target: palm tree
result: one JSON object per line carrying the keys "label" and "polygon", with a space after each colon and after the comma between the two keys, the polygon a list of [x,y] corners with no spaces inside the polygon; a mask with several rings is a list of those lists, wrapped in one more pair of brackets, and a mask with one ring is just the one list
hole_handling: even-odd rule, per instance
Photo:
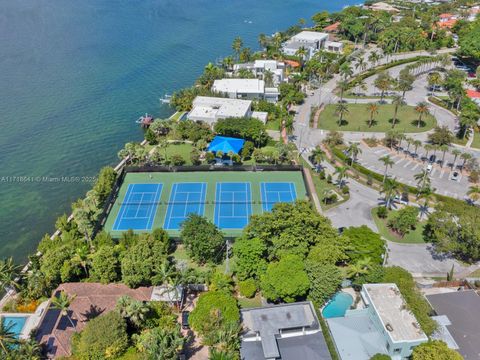
{"label": "palm tree", "polygon": [[140,301],[138,301],[126,295],[119,297],[116,304],[116,308],[120,315],[129,321],[134,327],[140,328],[143,324],[146,318],[149,309],[147,305]]}
{"label": "palm tree", "polygon": [[404,105],[404,101],[401,95],[395,95],[392,100],[392,104],[394,105],[394,115],[392,121],[392,128],[394,128],[396,124],[397,120],[397,116],[399,108],[400,107]]}
{"label": "palm tree", "polygon": [[318,144],[312,152],[312,158],[315,165],[318,165],[325,160],[325,153]]}
{"label": "palm tree", "polygon": [[443,168],[446,153],[449,149],[449,146],[445,144],[439,146],[439,150],[442,151],[443,155],[442,156],[442,165],[441,165]]}
{"label": "palm tree", "polygon": [[417,194],[419,194],[426,188],[430,186],[430,183],[429,172],[425,169],[419,173],[414,175],[414,178],[417,182],[418,187],[418,191]]}
{"label": "palm tree", "polygon": [[356,263],[352,264],[347,268],[347,272],[346,274],[348,278],[355,278],[361,275],[363,275],[367,274],[372,266],[372,262],[370,257],[366,257],[366,258],[359,259]]}
{"label": "palm tree", "polygon": [[13,258],[11,257],[0,261],[0,285],[4,287],[9,288],[15,289],[19,287],[19,283],[18,281],[21,274],[21,267],[14,264]]}
{"label": "palm tree", "polygon": [[240,38],[242,37],[236,37],[233,42],[232,44],[232,48],[234,52],[236,55],[237,59],[239,59],[241,50],[243,46],[243,40]]}
{"label": "palm tree", "polygon": [[89,267],[90,263],[91,256],[89,247],[85,244],[77,248],[73,257],[72,260],[73,261],[81,265],[85,273],[86,277],[89,277],[88,265]]}
{"label": "palm tree", "polygon": [[426,144],[424,147],[425,152],[426,150],[425,157],[427,159],[428,159],[428,155],[431,150],[434,150],[435,146],[431,144]]}
{"label": "palm tree", "polygon": [[208,144],[207,144],[206,140],[202,139],[199,139],[196,143],[195,145],[199,151],[201,151],[205,150]]}
{"label": "palm tree", "polygon": [[365,70],[366,66],[366,65],[365,61],[363,57],[359,57],[356,62],[355,67],[355,68],[361,70],[358,72],[363,72]]}
{"label": "palm tree", "polygon": [[41,352],[42,348],[41,347],[35,340],[31,339],[26,341],[22,341],[19,346],[16,355],[19,357],[14,359],[21,360],[40,360],[41,358]]}
{"label": "palm tree", "polygon": [[267,36],[265,34],[261,33],[258,37],[258,42],[261,48],[263,49],[267,48],[267,47],[269,40]]}
{"label": "palm tree", "polygon": [[350,165],[352,165],[356,160],[358,155],[362,153],[362,149],[359,147],[359,143],[354,142],[350,144],[350,146],[346,149],[347,153],[349,154],[351,158],[351,162]]}
{"label": "palm tree", "polygon": [[462,166],[461,164],[462,171],[465,165],[468,160],[472,159],[473,156],[469,153],[462,153],[460,156],[460,157],[463,161]]}
{"label": "palm tree", "polygon": [[429,114],[429,108],[427,103],[425,102],[420,102],[416,105],[415,110],[419,116],[418,120],[417,121],[417,128],[419,128],[422,122],[422,119],[424,115]]}
{"label": "palm tree", "polygon": [[458,149],[456,148],[452,150],[451,154],[454,155],[454,160],[452,164],[452,169],[454,169],[456,165],[456,161],[458,157],[459,156],[463,153]]}
{"label": "palm tree", "polygon": [[468,191],[467,192],[468,197],[473,201],[477,201],[480,200],[480,186],[470,186]]}
{"label": "palm tree", "polygon": [[394,165],[394,161],[391,159],[389,155],[386,155],[378,159],[385,165],[385,169],[383,182],[385,182],[387,178],[387,175],[388,167],[392,167]]}
{"label": "palm tree", "polygon": [[274,75],[272,71],[268,70],[266,70],[263,74],[263,78],[266,87],[269,87],[274,85]]}
{"label": "palm tree", "polygon": [[76,297],[76,295],[70,296],[66,293],[66,292],[62,291],[59,294],[52,299],[51,303],[54,309],[56,309],[60,310],[62,316],[66,316],[69,321],[75,329],[75,325],[69,315],[68,310],[71,304]]}
{"label": "palm tree", "polygon": [[348,81],[342,80],[340,81],[339,81],[337,85],[340,90],[340,102],[343,102],[344,91],[348,89],[349,85]]}
{"label": "palm tree", "polygon": [[342,188],[344,184],[344,179],[348,177],[347,171],[347,167],[337,166],[335,168],[335,173],[337,176],[337,180],[339,188]]}
{"label": "palm tree", "polygon": [[338,124],[340,126],[342,126],[344,116],[349,113],[349,110],[347,104],[340,102],[336,105],[336,113],[339,117]]}
{"label": "palm tree", "polygon": [[417,155],[418,155],[417,151],[419,146],[423,145],[421,144],[423,143],[419,140],[414,140],[412,144],[413,144],[415,151],[413,152]]}
{"label": "palm tree", "polygon": [[374,52],[371,52],[368,58],[368,61],[372,63],[375,66],[378,61],[379,61],[380,57],[380,56],[376,51],[372,51]]}
{"label": "palm tree", "polygon": [[159,141],[158,147],[164,151],[164,158],[166,162],[167,160],[167,149],[169,145],[169,143],[167,139],[163,139]]}
{"label": "palm tree", "polygon": [[369,103],[367,106],[367,111],[368,111],[370,115],[369,124],[369,129],[373,124],[375,115],[378,114],[378,105],[375,103]]}
{"label": "palm tree", "polygon": [[399,194],[399,183],[394,179],[387,178],[383,183],[382,188],[380,192],[382,194],[384,194],[385,206],[385,207],[390,208],[392,203],[393,203],[394,198]]}
{"label": "palm tree", "polygon": [[8,325],[5,324],[4,319],[3,317],[0,317],[0,347],[4,355],[8,355],[10,351],[10,349],[18,344],[18,340],[16,336],[16,335],[12,329],[14,325],[13,323]]}
{"label": "palm tree", "polygon": [[340,74],[343,78],[345,80],[353,75],[353,71],[350,65],[350,63],[346,62],[340,66],[339,71]]}
{"label": "palm tree", "polygon": [[442,84],[442,78],[439,72],[430,72],[427,78],[429,86],[432,88],[432,96],[435,96],[435,91],[436,87]]}

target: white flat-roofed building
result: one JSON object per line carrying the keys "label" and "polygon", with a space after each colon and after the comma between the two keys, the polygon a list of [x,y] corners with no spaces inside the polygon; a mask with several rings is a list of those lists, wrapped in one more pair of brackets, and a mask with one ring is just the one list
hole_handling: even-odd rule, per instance
{"label": "white flat-roofed building", "polygon": [[293,36],[287,41],[283,45],[282,50],[285,55],[295,56],[298,50],[303,47],[307,52],[306,59],[308,60],[318,51],[325,48],[325,44],[328,39],[329,35],[327,33],[323,33],[311,31],[303,31]]}
{"label": "white flat-roofed building", "polygon": [[264,74],[268,71],[272,73],[273,77],[273,84],[277,85],[284,81],[285,81],[285,63],[280,61],[274,60],[255,60],[254,62],[234,64],[233,69],[235,73],[241,69],[246,69],[252,72],[258,79],[264,80]]}
{"label": "white flat-roofed building", "polygon": [[215,80],[211,90],[215,92],[221,93],[233,99],[242,99],[247,100],[262,99],[270,102],[274,102],[278,101],[279,92],[277,87],[266,87],[264,80],[254,79],[240,79],[231,78],[225,79]]}
{"label": "white flat-roofed building", "polygon": [[345,316],[326,319],[338,351],[342,360],[368,360],[377,353],[382,353],[388,355],[394,360],[401,360],[410,357],[414,348],[428,340],[412,312],[408,309],[407,305],[396,284],[364,284],[361,291],[361,296],[366,308],[354,310],[347,310]]}
{"label": "white flat-roofed building", "polygon": [[342,42],[330,41],[326,41],[325,46],[325,50],[329,52],[340,53],[344,52],[343,51],[344,45]]}
{"label": "white flat-roofed building", "polygon": [[266,122],[268,114],[263,112],[252,112],[251,107],[251,100],[230,99],[230,98],[211,97],[197,96],[194,100],[192,106],[192,110],[188,113],[187,118],[194,121],[202,121],[212,126],[220,119],[247,117],[257,118],[262,121]]}

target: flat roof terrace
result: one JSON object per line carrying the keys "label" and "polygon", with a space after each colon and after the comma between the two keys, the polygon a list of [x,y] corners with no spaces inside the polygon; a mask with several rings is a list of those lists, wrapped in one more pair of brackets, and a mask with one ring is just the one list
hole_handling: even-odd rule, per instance
{"label": "flat roof terrace", "polygon": [[406,303],[397,286],[393,284],[365,284],[363,287],[367,293],[376,312],[380,318],[386,331],[394,342],[426,340],[429,339],[421,329],[415,317],[407,307]]}

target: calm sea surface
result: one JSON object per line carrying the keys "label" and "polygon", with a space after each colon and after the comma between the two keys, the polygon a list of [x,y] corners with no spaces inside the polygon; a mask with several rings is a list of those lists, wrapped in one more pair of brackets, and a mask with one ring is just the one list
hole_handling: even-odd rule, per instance
{"label": "calm sea surface", "polygon": [[41,237],[47,232],[52,232],[55,218],[69,210],[71,202],[84,194],[91,185],[87,182],[69,182],[70,177],[87,177],[95,175],[101,166],[116,164],[116,154],[125,142],[141,140],[142,132],[134,122],[145,111],[164,118],[173,112],[158,101],[161,96],[191,84],[207,62],[230,54],[233,37],[241,36],[247,45],[255,48],[258,33],[270,34],[297,22],[298,18],[308,18],[315,12],[321,10],[337,11],[346,5],[356,3],[352,0],[227,0],[0,0],[0,258],[12,255],[20,260],[34,250]]}

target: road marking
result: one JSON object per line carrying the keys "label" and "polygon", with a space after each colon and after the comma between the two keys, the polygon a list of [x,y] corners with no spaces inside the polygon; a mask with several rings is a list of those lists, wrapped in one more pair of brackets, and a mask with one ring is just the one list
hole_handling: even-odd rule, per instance
{"label": "road marking", "polygon": [[435,175],[436,170],[437,169],[433,168],[430,174],[433,178],[434,173]]}
{"label": "road marking", "polygon": [[413,162],[410,160],[404,165],[402,166],[405,168],[411,164]]}
{"label": "road marking", "polygon": [[443,170],[442,170],[439,176],[439,179],[442,179],[444,175],[445,171]]}
{"label": "road marking", "polygon": [[463,176],[464,175],[460,174],[458,180],[458,182],[460,182]]}
{"label": "road marking", "polygon": [[374,151],[375,154],[381,154],[387,152],[389,152],[384,149],[380,148],[380,149]]}
{"label": "road marking", "polygon": [[394,163],[396,164],[394,165],[397,165],[405,160],[406,159],[402,158]]}
{"label": "road marking", "polygon": [[416,163],[414,167],[411,169],[412,171],[416,169],[420,164],[418,163]]}

